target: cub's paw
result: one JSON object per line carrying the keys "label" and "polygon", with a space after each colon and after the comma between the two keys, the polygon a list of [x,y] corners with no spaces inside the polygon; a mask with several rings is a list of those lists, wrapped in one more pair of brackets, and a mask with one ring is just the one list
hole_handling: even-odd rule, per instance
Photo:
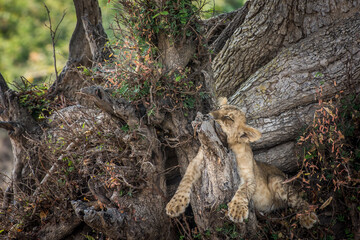
{"label": "cub's paw", "polygon": [[166,213],[171,217],[176,217],[183,213],[188,205],[190,200],[190,197],[186,195],[182,194],[176,194],[178,195],[174,195],[173,197],[167,205],[166,208]]}
{"label": "cub's paw", "polygon": [[246,199],[242,199],[238,198],[239,199],[233,198],[229,204],[228,205],[228,214],[227,214],[231,221],[236,222],[242,222],[247,219],[249,215],[248,202]]}
{"label": "cub's paw", "polygon": [[309,229],[313,227],[316,222],[318,222],[318,218],[317,215],[313,212],[309,213],[304,213],[299,216],[299,221],[302,227]]}

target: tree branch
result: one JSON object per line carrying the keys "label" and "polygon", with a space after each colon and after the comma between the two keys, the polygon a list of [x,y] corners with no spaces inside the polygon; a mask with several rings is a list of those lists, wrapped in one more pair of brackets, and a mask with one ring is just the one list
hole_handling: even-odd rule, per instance
{"label": "tree branch", "polygon": [[221,33],[211,45],[212,50],[213,48],[214,53],[218,53],[224,46],[227,40],[232,36],[236,29],[238,29],[244,21],[249,9],[250,4],[248,0],[243,7],[236,11],[236,15],[233,18],[230,23],[227,24],[225,28]]}
{"label": "tree branch", "polygon": [[9,88],[6,82],[1,73],[0,74],[0,114],[5,110],[2,110],[6,108],[5,92],[7,92]]}
{"label": "tree branch", "polygon": [[4,78],[0,72],[0,92],[2,93],[6,92],[9,88]]}
{"label": "tree branch", "polygon": [[22,127],[20,123],[16,122],[8,121],[0,121],[0,128],[2,128],[8,131],[9,131],[11,136],[18,136],[22,133],[24,132],[24,128]]}
{"label": "tree branch", "polygon": [[71,201],[72,206],[78,218],[83,221],[92,228],[104,233],[112,239],[117,239],[124,238],[123,234],[124,222],[126,214],[124,213],[120,213],[117,209],[113,208],[107,208],[107,210],[100,211],[96,211],[93,207],[88,207],[83,201],[77,200],[79,201]]}
{"label": "tree branch", "polygon": [[81,89],[80,93],[84,95],[93,101],[95,105],[104,111],[112,116],[122,120],[126,122],[132,129],[140,125],[140,121],[136,114],[135,108],[127,101],[123,99],[115,99],[106,91],[100,86],[92,86]]}

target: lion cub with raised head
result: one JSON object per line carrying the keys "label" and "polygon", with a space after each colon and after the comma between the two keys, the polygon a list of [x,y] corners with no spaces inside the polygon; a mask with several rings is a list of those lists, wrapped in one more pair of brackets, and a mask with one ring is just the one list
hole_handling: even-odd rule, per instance
{"label": "lion cub with raised head", "polygon": [[[300,197],[298,193],[290,185],[282,183],[286,178],[284,173],[274,166],[264,163],[258,162],[254,160],[252,151],[249,143],[256,141],[261,138],[261,133],[257,130],[247,125],[245,115],[239,108],[233,105],[227,105],[227,98],[221,98],[219,103],[220,108],[210,113],[221,127],[226,136],[229,147],[236,154],[237,168],[241,181],[239,187],[234,196],[228,205],[228,217],[234,222],[242,222],[249,217],[249,201],[253,200],[254,205],[257,210],[263,212],[268,212],[288,205],[301,211],[300,218],[300,224],[304,227],[310,229],[318,220],[315,212],[309,212],[309,204]],[[191,161],[181,182],[175,194],[166,207],[166,213],[171,217],[175,217],[184,212],[190,201],[190,195],[192,184],[201,176],[200,164],[203,159],[203,153],[201,147],[196,157]]]}

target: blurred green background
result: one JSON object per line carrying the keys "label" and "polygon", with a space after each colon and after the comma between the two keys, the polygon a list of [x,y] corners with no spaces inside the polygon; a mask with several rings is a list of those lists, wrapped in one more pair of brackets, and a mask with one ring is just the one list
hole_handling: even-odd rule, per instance
{"label": "blurred green background", "polygon": [[[31,82],[37,83],[45,81],[52,81],[54,78],[54,72],[52,50],[52,44],[48,28],[44,25],[48,22],[48,17],[44,6],[44,2],[48,6],[54,27],[58,23],[61,18],[64,11],[66,11],[66,15],[59,28],[56,46],[57,65],[59,73],[65,64],[68,57],[68,44],[76,23],[76,18],[75,11],[72,0],[53,1],[47,0],[17,0],[13,1],[5,0],[0,0],[0,71],[4,77],[9,83],[18,80],[22,75]],[[246,0],[218,0],[214,1],[209,1],[205,7],[208,12],[205,16],[209,17],[214,14],[232,11],[242,6]],[[115,13],[112,3],[108,4],[108,0],[98,0],[102,9],[104,26],[109,36],[113,36],[109,27]],[[112,0],[111,2],[116,2],[116,0]]]}

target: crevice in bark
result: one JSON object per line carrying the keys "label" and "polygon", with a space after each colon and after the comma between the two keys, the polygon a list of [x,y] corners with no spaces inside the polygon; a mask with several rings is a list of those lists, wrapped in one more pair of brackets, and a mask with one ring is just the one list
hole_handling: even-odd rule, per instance
{"label": "crevice in bark", "polygon": [[[212,26],[208,31],[207,29],[207,34],[206,38],[208,39],[210,46],[210,50],[211,48],[216,55],[222,48],[223,48],[227,41],[233,34],[243,23],[248,12],[249,6],[252,3],[249,1],[247,1],[244,6],[230,15],[230,14],[226,16],[226,18],[220,17],[221,21],[216,21],[216,25]],[[222,29],[220,34],[213,40],[210,38],[214,38],[214,32],[219,31],[219,25],[222,25],[225,19],[229,21],[229,18],[232,18],[230,22],[226,24],[224,29]]]}
{"label": "crevice in bark", "polygon": [[180,167],[176,153],[175,149],[169,147],[165,147],[164,151],[166,156],[165,165],[165,174],[167,190],[167,198],[170,199],[170,198],[175,192],[178,185],[181,180]]}

